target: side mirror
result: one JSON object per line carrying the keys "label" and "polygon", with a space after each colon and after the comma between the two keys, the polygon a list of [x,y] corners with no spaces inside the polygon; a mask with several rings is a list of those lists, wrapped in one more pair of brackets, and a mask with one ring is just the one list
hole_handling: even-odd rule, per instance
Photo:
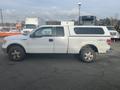
{"label": "side mirror", "polygon": [[30,38],[35,38],[35,36],[36,35],[32,34],[31,33]]}
{"label": "side mirror", "polygon": [[35,36],[34,32],[33,34],[30,35],[30,38],[42,38],[44,36],[40,35],[42,36]]}

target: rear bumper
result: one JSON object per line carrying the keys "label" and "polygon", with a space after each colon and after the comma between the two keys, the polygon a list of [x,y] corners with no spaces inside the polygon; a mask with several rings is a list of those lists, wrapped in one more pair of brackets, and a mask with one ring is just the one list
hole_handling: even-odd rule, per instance
{"label": "rear bumper", "polygon": [[113,49],[111,48],[105,52],[108,53],[106,54],[112,53]]}

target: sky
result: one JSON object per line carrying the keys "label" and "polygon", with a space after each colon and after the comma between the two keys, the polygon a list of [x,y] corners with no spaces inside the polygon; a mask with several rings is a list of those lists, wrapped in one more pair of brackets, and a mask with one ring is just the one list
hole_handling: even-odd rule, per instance
{"label": "sky", "polygon": [[80,12],[81,10],[81,15],[94,15],[98,17],[99,18],[111,17],[115,17],[120,18],[119,16],[120,14],[120,0],[0,0],[0,9],[4,10],[3,11],[4,19],[5,22],[11,21],[12,22],[24,20],[27,17],[38,17],[42,20],[76,20],[78,17],[78,2],[81,2],[81,7]]}

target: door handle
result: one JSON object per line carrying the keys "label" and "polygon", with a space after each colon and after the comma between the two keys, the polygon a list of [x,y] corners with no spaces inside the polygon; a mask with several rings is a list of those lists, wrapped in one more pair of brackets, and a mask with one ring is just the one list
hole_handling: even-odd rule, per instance
{"label": "door handle", "polygon": [[53,42],[53,39],[49,39],[49,42]]}

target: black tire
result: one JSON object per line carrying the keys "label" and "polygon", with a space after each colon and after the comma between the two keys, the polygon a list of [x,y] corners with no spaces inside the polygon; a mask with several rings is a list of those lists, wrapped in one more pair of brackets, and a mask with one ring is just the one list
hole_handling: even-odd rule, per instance
{"label": "black tire", "polygon": [[15,45],[14,45],[10,47],[8,51],[8,55],[10,60],[15,61],[22,61],[25,57],[25,52],[23,48],[19,46]]}
{"label": "black tire", "polygon": [[84,48],[81,50],[79,56],[80,54],[80,60],[84,62],[88,63],[92,62],[96,60],[96,52],[90,48],[89,47],[85,47],[87,48]]}

